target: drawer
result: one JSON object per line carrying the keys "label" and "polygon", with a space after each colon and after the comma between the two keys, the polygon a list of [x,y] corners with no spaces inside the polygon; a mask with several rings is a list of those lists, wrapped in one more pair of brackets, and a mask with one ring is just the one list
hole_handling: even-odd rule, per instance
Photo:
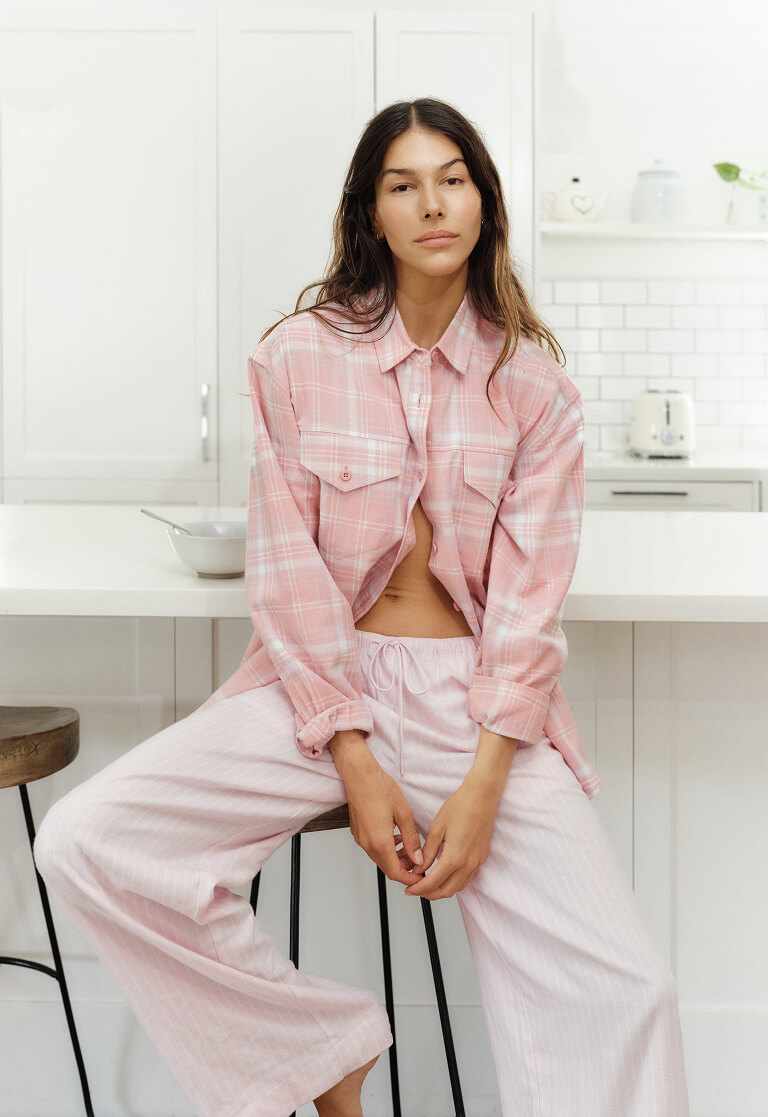
{"label": "drawer", "polygon": [[757,481],[683,481],[679,482],[650,480],[646,481],[614,479],[616,480],[585,481],[585,508],[600,508],[668,510],[760,511],[760,500]]}

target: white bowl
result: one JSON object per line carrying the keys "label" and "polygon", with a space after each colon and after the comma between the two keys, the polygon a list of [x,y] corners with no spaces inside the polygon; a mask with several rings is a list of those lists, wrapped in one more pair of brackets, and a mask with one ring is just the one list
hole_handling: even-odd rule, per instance
{"label": "white bowl", "polygon": [[207,521],[203,522],[187,522],[180,524],[192,534],[187,535],[168,528],[167,533],[172,545],[181,561],[201,577],[218,578],[234,577],[244,573],[246,545],[246,523],[237,521]]}

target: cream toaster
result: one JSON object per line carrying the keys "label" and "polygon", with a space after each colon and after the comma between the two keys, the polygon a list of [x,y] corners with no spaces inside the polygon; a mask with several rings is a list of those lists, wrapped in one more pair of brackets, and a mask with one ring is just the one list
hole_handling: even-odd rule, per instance
{"label": "cream toaster", "polygon": [[673,389],[650,389],[636,395],[633,400],[633,409],[629,440],[630,453],[643,457],[687,457],[695,451],[695,421],[693,401],[689,394]]}

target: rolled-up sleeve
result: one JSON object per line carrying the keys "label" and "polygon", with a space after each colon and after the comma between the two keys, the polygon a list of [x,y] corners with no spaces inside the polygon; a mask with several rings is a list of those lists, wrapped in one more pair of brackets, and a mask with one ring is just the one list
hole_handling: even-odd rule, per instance
{"label": "rolled-up sleeve", "polygon": [[530,745],[540,741],[552,691],[567,660],[567,642],[560,623],[578,557],[584,500],[583,438],[584,419],[581,395],[573,383],[563,372],[550,380],[539,415],[521,439],[507,486],[498,509],[492,536],[486,602],[478,659],[468,694],[468,716],[492,731]]}
{"label": "rolled-up sleeve", "polygon": [[317,538],[320,498],[318,478],[300,463],[300,438],[284,361],[279,358],[279,342],[271,351],[276,357],[268,363],[264,344],[249,357],[248,372],[254,422],[250,469],[245,582],[252,622],[295,708],[298,747],[306,756],[319,757],[337,730],[359,729],[367,736],[373,729],[372,713],[362,694],[362,676],[351,606],[335,583],[318,550]]}

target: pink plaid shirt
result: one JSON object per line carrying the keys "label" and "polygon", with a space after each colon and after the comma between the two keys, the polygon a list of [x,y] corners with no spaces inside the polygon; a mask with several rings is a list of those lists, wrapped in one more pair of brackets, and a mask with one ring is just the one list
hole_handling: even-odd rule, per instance
{"label": "pink plaid shirt", "polygon": [[281,679],[295,708],[298,747],[306,756],[318,756],[338,729],[373,730],[372,713],[364,697],[355,623],[379,597],[391,574],[417,541],[410,512],[418,497],[433,528],[430,571],[445,586],[481,643],[468,695],[468,716],[492,731],[517,739],[523,747],[548,736],[593,799],[602,783],[590,764],[559,679],[568,652],[560,622],[578,554],[583,506],[583,412],[580,392],[558,363],[537,344],[521,337],[516,352],[495,375],[489,393],[503,424],[486,401],[485,386],[504,337],[500,330],[474,313],[467,294],[441,339],[428,352],[411,341],[395,304],[380,330],[360,338],[339,336],[307,313],[281,323],[249,356],[248,370],[255,425],[251,461],[245,584],[255,631],[239,668],[204,705]]}

